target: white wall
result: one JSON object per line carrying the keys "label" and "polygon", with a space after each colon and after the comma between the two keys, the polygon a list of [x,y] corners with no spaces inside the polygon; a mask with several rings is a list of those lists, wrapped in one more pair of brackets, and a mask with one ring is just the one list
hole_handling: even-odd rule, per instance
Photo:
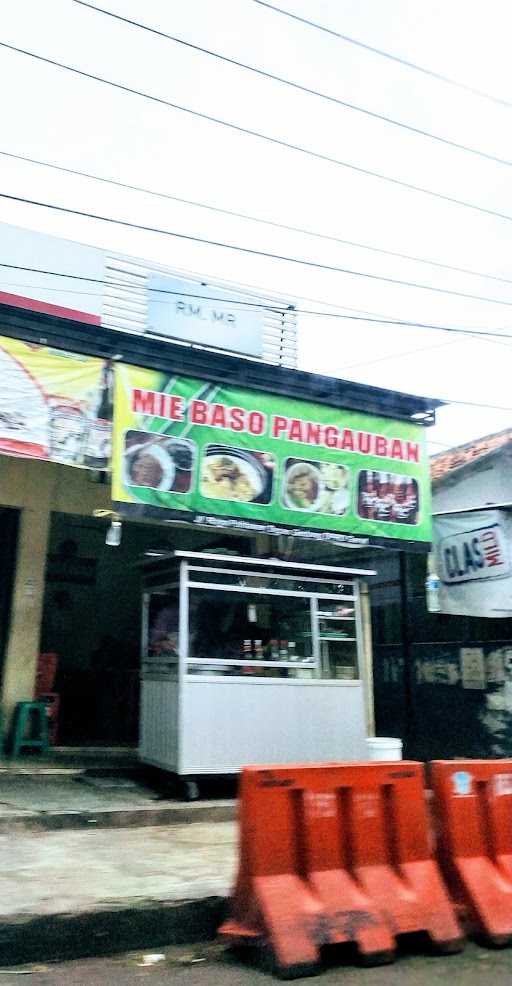
{"label": "white wall", "polygon": [[510,450],[500,450],[482,461],[463,468],[450,477],[433,484],[433,513],[454,510],[462,510],[512,502],[512,455]]}
{"label": "white wall", "polygon": [[[17,267],[34,268],[87,277],[100,281],[104,279],[104,251],[71,241],[6,224],[0,224],[1,260]],[[103,285],[96,285],[87,281],[41,274],[28,270],[11,269],[0,266],[0,290],[25,297],[99,316],[102,308]]]}

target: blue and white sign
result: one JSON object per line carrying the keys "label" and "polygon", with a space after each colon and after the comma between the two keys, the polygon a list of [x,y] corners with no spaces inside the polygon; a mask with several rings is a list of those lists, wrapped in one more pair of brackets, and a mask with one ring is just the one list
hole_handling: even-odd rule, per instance
{"label": "blue and white sign", "polygon": [[492,617],[512,617],[512,519],[502,510],[480,510],[434,516],[434,544],[435,568],[441,582],[439,593],[439,611],[446,614]]}
{"label": "blue and white sign", "polygon": [[257,357],[261,357],[263,350],[263,307],[251,307],[251,299],[245,299],[211,285],[205,285],[157,273],[149,275],[147,283],[148,295],[148,331],[172,339],[180,339],[233,352]]}

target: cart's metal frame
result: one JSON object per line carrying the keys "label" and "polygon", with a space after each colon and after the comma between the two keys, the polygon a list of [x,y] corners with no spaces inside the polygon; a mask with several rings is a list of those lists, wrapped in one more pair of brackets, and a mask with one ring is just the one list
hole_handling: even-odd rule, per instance
{"label": "cart's metal frame", "polygon": [[[175,552],[175,577],[144,594],[142,654],[141,723],[140,759],[189,779],[202,774],[234,774],[245,764],[266,757],[282,763],[295,760],[354,759],[364,756],[364,740],[372,730],[371,655],[366,654],[359,581],[360,576],[372,576],[372,571],[195,552]],[[312,659],[299,662],[192,657],[190,653],[189,593],[198,589],[258,596],[273,596],[309,599],[312,642]],[[177,662],[148,661],[148,611],[151,595],[172,590],[179,593],[179,654]],[[327,668],[322,663],[320,620],[326,619],[352,621],[356,636],[339,638],[356,645],[358,673],[357,679],[326,678]],[[296,670],[316,675],[310,678],[280,678],[233,673],[233,668],[255,667]],[[350,602],[354,616],[322,616],[321,601]],[[287,708],[292,709],[285,733],[271,711],[282,709],[285,724]],[[269,588],[262,583],[271,578],[275,582],[286,581],[286,587]],[[250,578],[251,585],[232,584],[227,577]],[[237,753],[233,748],[237,732],[245,738]],[[328,585],[340,588],[340,593],[320,591]],[[305,745],[300,734],[304,731],[309,735],[309,745]],[[258,715],[258,700],[265,704],[265,711]],[[225,581],[207,580],[209,576],[226,577]],[[307,588],[298,588],[299,583],[307,583]],[[229,666],[231,674],[221,673]],[[294,688],[285,694],[281,688]],[[232,740],[226,744],[226,731]]]}

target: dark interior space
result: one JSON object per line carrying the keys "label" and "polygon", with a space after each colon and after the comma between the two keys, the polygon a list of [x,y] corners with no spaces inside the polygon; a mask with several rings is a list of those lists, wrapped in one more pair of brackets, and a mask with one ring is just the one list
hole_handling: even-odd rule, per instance
{"label": "dark interior space", "polygon": [[52,516],[47,562],[40,651],[57,653],[58,669],[54,688],[60,697],[60,707],[57,743],[64,746],[135,746],[138,740],[139,710],[139,680],[142,604],[142,566],[154,561],[159,552],[177,549],[200,550],[225,545],[228,550],[250,553],[245,539],[143,523],[123,522],[121,543],[115,547],[106,544],[107,521],[55,512]]}

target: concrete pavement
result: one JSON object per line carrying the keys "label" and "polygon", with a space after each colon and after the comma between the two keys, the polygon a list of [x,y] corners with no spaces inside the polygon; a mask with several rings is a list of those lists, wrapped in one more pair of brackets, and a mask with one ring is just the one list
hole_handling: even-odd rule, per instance
{"label": "concrete pavement", "polygon": [[0,833],[7,833],[51,830],[159,825],[179,825],[194,821],[229,821],[235,818],[234,784],[226,789],[231,798],[218,796],[227,792],[213,790],[214,798],[187,804],[177,799],[168,776],[139,768],[96,771],[72,767],[66,768],[36,764],[32,766],[20,765],[0,768]]}
{"label": "concrete pavement", "polygon": [[212,937],[220,921],[234,873],[236,846],[234,785],[220,782],[205,784],[205,800],[188,804],[178,800],[170,776],[141,767],[130,755],[100,756],[93,751],[86,757],[81,751],[45,760],[34,757],[0,761],[0,964],[106,954],[132,947],[145,947],[156,938],[161,942],[186,942]]}
{"label": "concrete pavement", "polygon": [[224,901],[232,885],[237,855],[237,831],[233,821],[144,828],[124,828],[77,831],[13,833],[0,835],[0,953],[3,964],[112,953],[125,948],[148,947],[158,943],[195,941],[212,937],[223,915]]}
{"label": "concrete pavement", "polygon": [[[193,948],[164,948],[165,960],[153,965],[142,966],[143,952],[109,959],[74,962],[48,966],[40,971],[33,967],[26,981],[32,986],[140,986],[146,982],[149,986],[223,986],[263,986],[276,981],[256,967],[239,961],[227,952],[209,946]],[[469,944],[464,954],[448,957],[430,957],[414,955],[401,955],[393,965],[379,968],[364,969],[345,964],[334,964],[314,980],[295,980],[298,984],[316,982],[321,986],[431,986],[448,978],[451,986],[480,986],[491,983],[495,986],[509,986],[512,976],[512,949],[492,952]],[[13,984],[19,980],[8,972],[1,976],[2,983]]]}

